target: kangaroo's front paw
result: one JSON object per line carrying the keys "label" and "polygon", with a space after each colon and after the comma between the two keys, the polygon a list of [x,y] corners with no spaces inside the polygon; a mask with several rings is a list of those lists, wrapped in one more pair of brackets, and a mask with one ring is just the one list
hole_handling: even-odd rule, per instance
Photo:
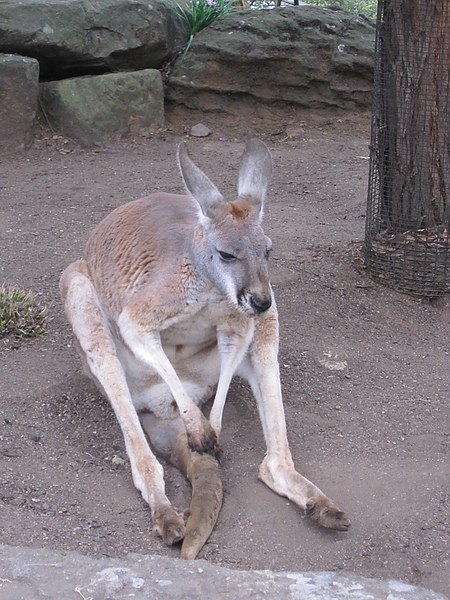
{"label": "kangaroo's front paw", "polygon": [[351,522],[347,515],[342,511],[326,496],[322,496],[314,500],[307,502],[306,507],[306,513],[312,520],[317,522],[324,527],[340,531],[348,531],[351,524]]}
{"label": "kangaroo's front paw", "polygon": [[162,537],[163,541],[170,546],[181,541],[185,535],[185,517],[177,511],[171,506],[167,506],[157,511],[156,512],[153,519],[153,533],[158,536]]}
{"label": "kangaroo's front paw", "polygon": [[217,434],[207,420],[203,417],[201,425],[203,426],[197,431],[187,431],[187,436],[189,448],[193,451],[203,454],[205,452],[217,457],[220,455],[220,448],[218,444]]}

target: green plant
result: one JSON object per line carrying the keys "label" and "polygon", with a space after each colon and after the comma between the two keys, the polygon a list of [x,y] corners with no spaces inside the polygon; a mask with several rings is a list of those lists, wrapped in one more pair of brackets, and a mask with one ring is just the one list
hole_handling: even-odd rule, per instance
{"label": "green plant", "polygon": [[0,339],[10,335],[18,338],[23,337],[32,337],[44,335],[46,333],[44,326],[47,319],[47,313],[46,308],[41,306],[36,300],[34,294],[30,291],[25,291],[19,288],[2,286],[0,288]]}
{"label": "green plant", "polygon": [[233,1],[227,0],[186,0],[186,9],[174,0],[168,4],[179,19],[183,29],[188,36],[188,41],[183,53],[182,60],[186,56],[195,35],[220,17],[240,9],[235,6]]}

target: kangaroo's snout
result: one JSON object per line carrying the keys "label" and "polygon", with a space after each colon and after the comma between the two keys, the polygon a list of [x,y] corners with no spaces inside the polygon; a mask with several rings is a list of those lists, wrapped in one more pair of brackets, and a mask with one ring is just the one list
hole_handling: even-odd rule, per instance
{"label": "kangaroo's snout", "polygon": [[250,305],[254,310],[256,315],[260,315],[266,312],[270,307],[272,303],[272,300],[270,296],[266,297],[262,297],[255,294],[250,296]]}
{"label": "kangaroo's snout", "polygon": [[272,299],[270,295],[260,295],[256,293],[250,293],[243,291],[237,296],[239,308],[248,316],[252,317],[261,315],[268,311],[272,304]]}

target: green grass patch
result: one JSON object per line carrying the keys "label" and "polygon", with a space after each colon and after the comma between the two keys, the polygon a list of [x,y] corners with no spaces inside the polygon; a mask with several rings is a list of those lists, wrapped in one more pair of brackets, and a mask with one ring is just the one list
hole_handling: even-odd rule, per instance
{"label": "green grass patch", "polygon": [[[378,0],[302,0],[310,5],[328,8],[338,8],[350,12],[360,14],[372,19],[376,19],[377,15]],[[276,0],[248,0],[252,9],[267,8],[274,8],[278,5]],[[288,0],[286,2],[282,1],[281,7],[289,6],[293,6],[293,0]]]}
{"label": "green grass patch", "polygon": [[12,287],[0,286],[0,339],[11,336],[18,338],[31,337],[35,337],[45,335],[45,326],[47,319],[47,312],[46,308],[40,305],[31,291],[26,291],[16,287]]}
{"label": "green grass patch", "polygon": [[378,4],[377,0],[307,0],[303,0],[308,4],[316,6],[327,7],[336,7],[349,12],[361,14],[369,18],[376,19],[377,13],[377,8]]}

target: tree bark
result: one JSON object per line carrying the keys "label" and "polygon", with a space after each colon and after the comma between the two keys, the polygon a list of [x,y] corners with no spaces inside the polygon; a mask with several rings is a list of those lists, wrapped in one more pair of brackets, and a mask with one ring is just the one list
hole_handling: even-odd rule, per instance
{"label": "tree bark", "polygon": [[393,233],[401,233],[423,229],[445,231],[449,225],[450,213],[450,47],[450,0],[380,0],[378,65],[379,95],[374,107],[377,144],[375,163],[379,181],[381,228]]}

